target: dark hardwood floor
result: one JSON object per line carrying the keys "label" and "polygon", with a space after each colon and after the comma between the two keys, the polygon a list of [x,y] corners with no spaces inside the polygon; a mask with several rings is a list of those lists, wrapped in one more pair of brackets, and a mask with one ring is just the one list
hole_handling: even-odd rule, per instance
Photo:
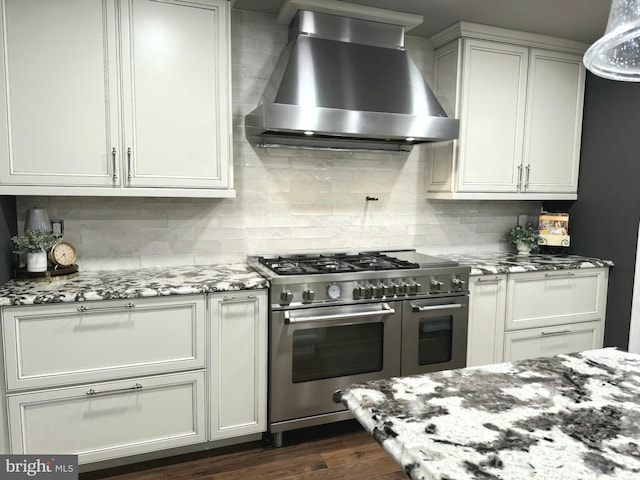
{"label": "dark hardwood floor", "polygon": [[398,480],[407,478],[401,469],[356,421],[348,421],[335,424],[309,428],[285,433],[283,448],[276,448],[264,442],[255,442],[158,460],[80,474],[80,480],[184,480],[191,479],[214,480],[246,480],[261,479],[304,480]]}

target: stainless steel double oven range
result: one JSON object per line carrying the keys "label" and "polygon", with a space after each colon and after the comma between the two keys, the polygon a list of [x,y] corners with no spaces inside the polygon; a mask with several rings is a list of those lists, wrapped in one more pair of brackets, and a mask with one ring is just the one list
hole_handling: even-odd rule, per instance
{"label": "stainless steel double oven range", "polygon": [[412,250],[398,251],[249,257],[250,265],[270,280],[269,377],[269,428],[276,446],[281,446],[283,431],[351,418],[347,410],[333,399],[333,393],[353,383],[402,375],[410,375],[465,366],[468,316],[468,283],[470,268],[448,260],[420,254]]}

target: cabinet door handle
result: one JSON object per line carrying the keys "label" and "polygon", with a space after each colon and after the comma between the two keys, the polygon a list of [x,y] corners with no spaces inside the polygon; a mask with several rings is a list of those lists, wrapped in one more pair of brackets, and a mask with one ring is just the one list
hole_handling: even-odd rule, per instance
{"label": "cabinet door handle", "polygon": [[94,397],[97,396],[101,396],[118,394],[132,391],[142,389],[143,385],[137,382],[134,386],[111,390],[101,391],[97,391],[93,389],[89,389],[84,395]]}
{"label": "cabinet door handle", "polygon": [[128,176],[127,176],[129,184],[131,182],[132,176],[131,172],[132,170],[131,159],[132,155],[132,151],[130,147],[128,147],[127,150],[127,158],[128,172]]}
{"label": "cabinet door handle", "polygon": [[541,336],[554,336],[563,335],[573,332],[570,330],[561,330],[563,331],[551,332],[546,332],[542,331],[541,334]]}
{"label": "cabinet door handle", "polygon": [[517,175],[518,179],[517,184],[517,190],[520,191],[522,186],[522,167],[523,166],[519,165],[517,167]]}
{"label": "cabinet door handle", "polygon": [[240,303],[248,301],[254,301],[254,302],[258,300],[258,297],[254,295],[248,295],[248,296],[237,298],[238,297],[228,296],[224,296],[222,300],[222,303]]}
{"label": "cabinet door handle", "polygon": [[112,180],[114,183],[117,182],[116,163],[116,149],[114,146],[112,149],[112,167],[113,169]]}
{"label": "cabinet door handle", "polygon": [[565,273],[555,274],[545,273],[545,277],[548,278],[562,278],[571,277],[575,276],[575,273],[569,272]]}
{"label": "cabinet door handle", "polygon": [[99,307],[86,307],[84,304],[77,308],[77,311],[82,313],[85,312],[109,311],[118,310],[126,310],[135,308],[135,305],[130,302],[126,304],[121,306]]}
{"label": "cabinet door handle", "polygon": [[527,165],[525,168],[525,179],[524,188],[525,192],[528,188],[529,186],[529,184],[530,166],[531,165]]}

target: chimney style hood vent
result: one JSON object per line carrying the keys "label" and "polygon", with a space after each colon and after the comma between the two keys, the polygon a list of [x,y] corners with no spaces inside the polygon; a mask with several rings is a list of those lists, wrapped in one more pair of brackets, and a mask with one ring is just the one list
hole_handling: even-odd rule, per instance
{"label": "chimney style hood vent", "polygon": [[[245,132],[248,139],[260,146],[288,146],[318,148],[410,151],[413,144],[454,139],[458,136],[459,120],[448,118],[404,48],[404,25],[383,22],[380,8],[356,7],[366,13],[358,18],[349,15],[347,6],[352,9],[357,6],[338,1],[287,0],[281,9],[279,18],[295,9],[289,29],[289,42],[279,60],[266,88],[259,106],[245,117]],[[338,7],[339,15],[302,9],[306,4]],[[408,18],[420,16],[388,12]]]}

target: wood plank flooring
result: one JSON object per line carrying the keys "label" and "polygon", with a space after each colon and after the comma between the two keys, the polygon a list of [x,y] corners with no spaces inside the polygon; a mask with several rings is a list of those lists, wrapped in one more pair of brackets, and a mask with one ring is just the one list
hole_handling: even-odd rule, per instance
{"label": "wood plank flooring", "polygon": [[398,480],[407,478],[403,471],[356,421],[347,421],[334,424],[285,432],[283,448],[276,448],[264,442],[255,442],[115,468],[79,474],[80,480],[189,480],[193,479],[208,480],[251,480],[255,479],[304,480]]}

